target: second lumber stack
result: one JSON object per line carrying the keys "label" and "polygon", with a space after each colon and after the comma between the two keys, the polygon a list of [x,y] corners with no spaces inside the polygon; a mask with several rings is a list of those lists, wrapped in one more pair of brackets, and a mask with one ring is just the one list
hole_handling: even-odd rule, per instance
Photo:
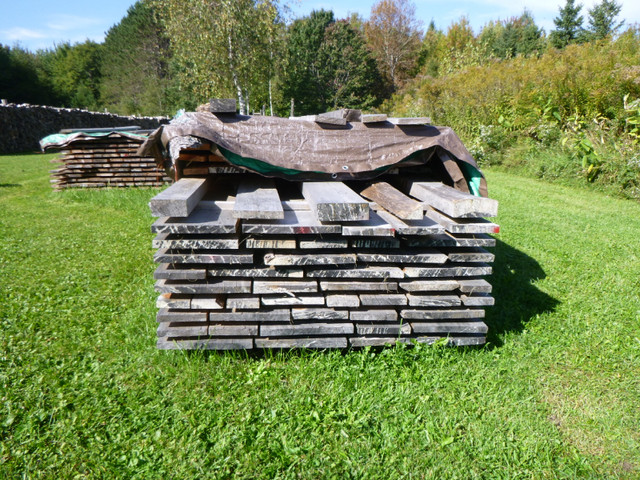
{"label": "second lumber stack", "polygon": [[341,348],[415,341],[430,342],[446,337],[454,345],[478,345],[486,342],[485,306],[492,305],[491,285],[483,278],[491,273],[492,254],[483,248],[495,246],[495,239],[486,234],[499,232],[499,226],[482,218],[497,216],[497,201],[464,193],[439,183],[406,182],[402,191],[382,181],[348,186],[341,182],[293,182],[267,179],[252,173],[216,178],[183,178],[150,201],[151,213],[158,218],[153,225],[155,254],[158,297],[158,348],[240,349],[305,347],[314,348]]}

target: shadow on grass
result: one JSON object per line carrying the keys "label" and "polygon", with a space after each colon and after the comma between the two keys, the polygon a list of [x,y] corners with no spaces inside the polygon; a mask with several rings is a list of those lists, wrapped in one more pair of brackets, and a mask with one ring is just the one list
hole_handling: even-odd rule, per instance
{"label": "shadow on grass", "polygon": [[13,188],[22,186],[20,184],[4,183],[0,183],[0,188]]}
{"label": "shadow on grass", "polygon": [[529,320],[539,314],[554,311],[560,301],[539,290],[533,283],[547,276],[536,260],[503,242],[498,240],[494,250],[495,256],[493,267],[493,274],[487,279],[493,287],[492,295],[496,300],[496,305],[486,308],[486,322],[489,328],[487,341],[496,346],[502,345],[499,335],[509,332],[521,332]]}

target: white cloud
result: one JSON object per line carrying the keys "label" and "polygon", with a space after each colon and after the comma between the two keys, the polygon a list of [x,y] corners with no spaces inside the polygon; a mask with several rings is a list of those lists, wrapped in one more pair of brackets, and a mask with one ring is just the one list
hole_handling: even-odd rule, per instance
{"label": "white cloud", "polygon": [[65,14],[55,14],[47,24],[47,27],[53,30],[62,31],[77,30],[101,24],[103,21],[99,19]]}
{"label": "white cloud", "polygon": [[0,35],[8,40],[12,42],[17,41],[29,39],[35,39],[46,38],[46,35],[36,30],[19,27],[14,27],[14,28],[7,30],[0,31]]}

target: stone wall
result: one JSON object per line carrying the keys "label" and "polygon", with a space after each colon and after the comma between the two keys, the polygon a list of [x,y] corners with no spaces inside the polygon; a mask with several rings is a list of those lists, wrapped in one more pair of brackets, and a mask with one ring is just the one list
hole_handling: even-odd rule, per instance
{"label": "stone wall", "polygon": [[10,104],[0,104],[0,154],[19,153],[39,150],[39,139],[53,133],[58,133],[61,129],[78,128],[112,127],[134,125],[139,126],[144,129],[156,129],[160,124],[168,123],[169,118],[163,117],[144,117],[122,116],[108,113],[92,112],[86,110],[62,108],[24,104]]}

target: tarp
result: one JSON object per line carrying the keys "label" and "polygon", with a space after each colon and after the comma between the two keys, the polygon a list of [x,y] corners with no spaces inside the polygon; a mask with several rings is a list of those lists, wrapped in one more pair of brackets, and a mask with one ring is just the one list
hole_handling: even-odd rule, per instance
{"label": "tarp", "polygon": [[388,122],[369,123],[347,122],[346,126],[336,126],[301,120],[264,116],[250,116],[197,112],[184,114],[153,132],[137,152],[143,156],[154,156],[160,164],[170,141],[178,137],[193,136],[213,142],[229,163],[264,175],[298,180],[303,179],[333,178],[339,180],[372,178],[394,167],[424,165],[434,160],[441,162],[455,187],[478,195],[487,196],[486,182],[474,159],[451,128],[426,125],[399,126]]}
{"label": "tarp", "polygon": [[91,141],[106,138],[127,138],[134,139],[139,142],[143,140],[147,139],[147,135],[137,134],[129,132],[106,131],[100,132],[86,132],[85,131],[67,134],[60,133],[49,135],[41,139],[39,143],[42,151],[52,148],[60,149],[78,141]]}

